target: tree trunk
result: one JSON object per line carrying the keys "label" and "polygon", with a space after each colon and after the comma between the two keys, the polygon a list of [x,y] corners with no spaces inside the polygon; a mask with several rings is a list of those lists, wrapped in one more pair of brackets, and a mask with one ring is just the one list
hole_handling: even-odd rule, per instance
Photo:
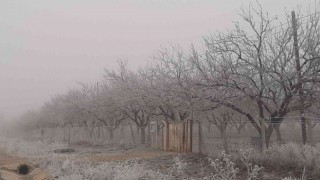
{"label": "tree trunk", "polygon": [[151,144],[151,132],[150,125],[148,125],[147,128],[148,130],[147,143],[150,147]]}
{"label": "tree trunk", "polygon": [[56,134],[56,128],[54,128],[56,127],[52,128],[53,133],[52,138],[53,141],[56,141],[56,136],[55,138]]}
{"label": "tree trunk", "polygon": [[227,139],[226,134],[226,128],[221,128],[220,130],[223,141],[223,147],[226,153],[228,154],[229,152]]}
{"label": "tree trunk", "polygon": [[208,129],[207,129],[210,134],[211,132],[211,125],[210,122],[207,126]]}
{"label": "tree trunk", "polygon": [[72,128],[68,127],[68,144],[70,147],[71,139],[71,129]]}
{"label": "tree trunk", "polygon": [[276,130],[277,141],[282,142],[282,138],[280,130],[280,124],[275,124],[274,126],[275,132]]}
{"label": "tree trunk", "polygon": [[67,136],[66,128],[64,126],[63,128],[63,142],[66,142],[67,140],[66,136]]}
{"label": "tree trunk", "polygon": [[181,120],[179,112],[175,107],[173,110],[174,116],[175,120],[174,118],[175,121],[180,122]]}
{"label": "tree trunk", "polygon": [[105,135],[106,129],[102,127],[101,134],[102,138],[102,142],[105,142],[107,138],[106,137]]}
{"label": "tree trunk", "polygon": [[240,127],[236,127],[238,135],[239,134],[241,134],[241,132],[242,128]]}
{"label": "tree trunk", "polygon": [[[269,145],[268,143],[267,145],[266,138],[266,127],[265,120],[262,118],[260,118],[261,135],[261,144],[262,152],[265,153],[267,148]],[[269,139],[268,142],[269,144]]]}
{"label": "tree trunk", "polygon": [[41,129],[41,141],[44,142],[44,129]]}
{"label": "tree trunk", "polygon": [[312,146],[314,144],[313,137],[313,127],[314,127],[310,121],[311,120],[307,119],[307,123],[308,133],[308,144],[309,142]]}
{"label": "tree trunk", "polygon": [[272,133],[274,128],[273,125],[269,125],[269,126],[270,127],[266,128],[265,135],[265,140],[266,148],[268,148],[270,144],[270,141]]}
{"label": "tree trunk", "polygon": [[201,122],[198,122],[198,135],[199,139],[197,140],[199,140],[198,144],[199,148],[198,146],[199,150],[199,154],[203,154],[202,146],[203,146],[202,130],[202,127]]}
{"label": "tree trunk", "polygon": [[307,141],[306,126],[305,117],[304,119],[303,115],[301,115],[301,125],[302,139],[303,144],[305,145]]}
{"label": "tree trunk", "polygon": [[133,143],[136,144],[133,130],[132,125],[130,123],[130,127],[132,139]]}
{"label": "tree trunk", "polygon": [[88,133],[90,139],[92,139],[93,138],[94,128],[93,126],[90,130],[90,127],[87,127],[86,129]]}
{"label": "tree trunk", "polygon": [[109,130],[109,142],[112,143],[114,142],[114,129],[112,128],[110,129]]}
{"label": "tree trunk", "polygon": [[142,128],[138,125],[136,125],[137,129],[137,134],[140,135],[141,129]]}
{"label": "tree trunk", "polygon": [[97,134],[99,140],[101,136],[101,130],[100,126],[96,127],[98,128],[98,131]]}
{"label": "tree trunk", "polygon": [[146,136],[145,132],[146,126],[140,126],[141,134],[140,132],[141,136],[140,135],[141,139],[141,144],[145,144],[145,138],[146,140],[145,136]]}
{"label": "tree trunk", "polygon": [[125,136],[124,125],[122,125],[121,128],[121,133],[124,138]]}

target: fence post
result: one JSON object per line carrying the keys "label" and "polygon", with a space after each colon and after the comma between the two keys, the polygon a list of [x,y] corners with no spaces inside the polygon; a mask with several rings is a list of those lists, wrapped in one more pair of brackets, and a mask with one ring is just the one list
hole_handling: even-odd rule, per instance
{"label": "fence post", "polygon": [[167,121],[163,121],[164,125],[164,127],[163,132],[164,130],[163,138],[164,136],[163,141],[163,145],[164,151],[168,151],[169,136],[169,125]]}
{"label": "fence post", "polygon": [[198,121],[198,133],[199,143],[198,141],[199,145],[198,143],[199,148],[198,146],[199,150],[199,154],[203,154],[202,149],[203,142],[202,133],[202,128],[201,123],[202,122]]}

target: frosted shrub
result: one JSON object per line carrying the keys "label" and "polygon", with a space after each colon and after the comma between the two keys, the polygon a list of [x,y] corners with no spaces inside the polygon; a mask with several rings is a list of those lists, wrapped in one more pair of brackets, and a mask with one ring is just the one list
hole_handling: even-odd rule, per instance
{"label": "frosted shrub", "polygon": [[274,146],[269,150],[273,153],[278,153],[274,155],[273,155],[275,159],[274,160],[279,162],[280,163],[284,164],[293,165],[297,164],[297,162],[302,162],[304,158],[302,155],[302,149],[300,145],[293,143],[287,143],[289,144],[279,145]]}
{"label": "frosted shrub", "polygon": [[154,172],[150,170],[147,170],[143,165],[139,164],[138,164],[137,160],[129,160],[124,162],[123,162],[116,165],[113,169],[114,175],[114,179],[121,180],[132,180],[145,179],[149,179],[151,178],[147,178],[151,175],[155,173]]}
{"label": "frosted shrub", "polygon": [[63,175],[66,176],[68,176],[72,174],[81,174],[81,170],[84,169],[85,169],[85,164],[81,164],[82,167],[79,166],[81,165],[76,164],[74,160],[68,159],[64,160],[59,157],[61,156],[56,155],[52,155],[47,158],[40,163],[40,167],[44,169],[47,169],[53,177],[59,177]]}
{"label": "frosted shrub", "polygon": [[267,150],[265,154],[259,151],[253,150],[249,158],[251,162],[256,162],[270,164],[274,164],[276,168],[280,168],[285,167],[290,169],[296,171],[302,168],[304,169],[303,176],[300,178],[304,178],[307,175],[314,179],[320,179],[320,144],[316,144],[315,146],[306,145],[302,145],[294,143],[289,143],[281,145],[273,145]]}
{"label": "frosted shrub", "polygon": [[300,178],[286,177],[281,180],[306,180],[307,179],[306,174],[307,174],[306,169],[305,167],[304,167]]}
{"label": "frosted shrub", "polygon": [[[222,152],[222,158],[213,160],[214,159],[209,158],[210,166],[213,167],[214,171],[210,176],[205,178],[205,179],[216,180],[234,180],[238,179],[237,174],[239,171],[234,162],[231,161],[231,156],[226,154],[225,152]],[[249,160],[251,155],[252,149],[248,149],[250,150],[240,150],[240,157],[238,157],[245,166],[247,170],[247,180],[252,180],[258,178],[258,176],[263,167],[261,167],[257,165],[253,165]]]}
{"label": "frosted shrub", "polygon": [[159,177],[162,177],[159,179],[175,179],[175,177],[178,177],[182,179],[187,179],[187,177],[184,178],[185,175],[184,172],[188,165],[188,163],[184,162],[180,155],[173,158],[174,162],[174,164],[167,170],[166,174],[162,174],[159,172],[157,172]]}
{"label": "frosted shrub", "polygon": [[186,168],[188,164],[189,163],[184,162],[181,158],[181,156],[178,156],[174,158],[175,166],[174,166],[177,171],[177,172],[182,173],[183,173],[183,172]]}
{"label": "frosted shrub", "polygon": [[29,156],[27,157],[34,156],[38,156],[47,155],[52,152],[56,149],[60,149],[68,147],[67,146],[67,144],[58,141],[50,143],[45,143],[41,141],[27,141],[15,139],[9,138],[11,139],[6,139],[2,138],[1,141],[1,145],[5,146],[5,147],[9,153],[13,153],[18,154],[22,156]]}
{"label": "frosted shrub", "polygon": [[155,179],[171,179],[170,176],[157,172],[147,169],[145,166],[138,163],[137,160],[130,160],[123,162],[116,163],[114,162],[107,162],[96,165],[86,163],[82,161],[78,161],[72,158],[64,160],[59,160],[59,158],[53,158],[53,157],[45,163],[46,167],[49,171],[52,176],[60,180],[88,180],[86,179],[93,180],[132,180]]}
{"label": "frosted shrub", "polygon": [[4,144],[3,144],[10,153],[16,153],[20,155],[27,156],[46,155],[49,150],[48,146],[40,141],[28,142],[15,139],[10,139],[6,140]]}
{"label": "frosted shrub", "polygon": [[82,180],[83,178],[83,176],[79,174],[71,174],[69,175],[65,175],[61,177],[59,177],[59,180]]}
{"label": "frosted shrub", "polygon": [[286,177],[281,180],[301,180],[299,179],[290,177]]}
{"label": "frosted shrub", "polygon": [[174,166],[173,164],[172,170],[178,173],[178,174],[182,174],[186,168],[188,164],[189,163],[184,162],[181,157],[182,156],[178,156],[174,157]]}
{"label": "frosted shrub", "polygon": [[319,174],[320,172],[320,147],[318,143],[316,146],[314,146],[304,145],[302,148],[302,152],[301,154],[302,158],[301,158],[303,163],[300,163],[304,166],[311,167],[313,169],[314,173]]}
{"label": "frosted shrub", "polygon": [[264,168],[257,165],[253,165],[250,161],[250,158],[251,154],[253,151],[253,149],[249,149],[247,150],[240,150],[241,156],[241,158],[240,158],[243,163],[246,167],[247,171],[247,180],[251,180],[257,178],[259,174],[259,172]]}
{"label": "frosted shrub", "polygon": [[105,163],[97,165],[93,165],[82,161],[78,161],[72,158],[64,160],[52,156],[52,157],[41,164],[42,168],[45,168],[49,170],[50,174],[54,177],[58,178],[60,180],[66,180],[68,179],[73,180],[73,178],[77,179],[78,180],[82,180],[91,179],[89,180],[111,179],[112,173],[112,167],[110,163]]}
{"label": "frosted shrub", "polygon": [[218,180],[232,180],[236,179],[236,176],[239,171],[239,169],[237,168],[235,168],[235,163],[233,163],[230,159],[230,155],[228,155],[224,152],[222,152],[222,160],[216,159],[214,160],[210,158],[209,159],[210,164],[213,168],[215,172],[215,173],[210,175],[207,179]]}
{"label": "frosted shrub", "polygon": [[108,180],[112,178],[112,163],[106,163],[106,162],[96,166],[87,166],[87,167],[84,171],[84,179],[97,180],[101,179],[106,180]]}

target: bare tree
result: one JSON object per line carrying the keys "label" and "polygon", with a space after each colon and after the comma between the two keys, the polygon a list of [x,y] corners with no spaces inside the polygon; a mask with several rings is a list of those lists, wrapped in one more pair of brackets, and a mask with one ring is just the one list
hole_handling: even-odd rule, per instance
{"label": "bare tree", "polygon": [[220,132],[221,136],[221,137],[223,140],[223,145],[224,149],[228,154],[229,150],[227,138],[226,132],[227,128],[227,127],[232,118],[233,118],[234,112],[233,112],[226,108],[218,108],[213,111],[207,112],[207,119],[210,123],[215,125]]}
{"label": "bare tree", "polygon": [[[241,17],[249,28],[249,30],[244,29],[237,23],[234,30],[226,34],[221,33],[214,36],[204,37],[207,49],[204,55],[199,55],[197,51],[193,49],[193,56],[192,61],[203,79],[203,81],[198,83],[199,87],[207,88],[208,98],[212,101],[234,110],[246,117],[249,121],[257,130],[261,134],[262,129],[266,124],[265,133],[266,144],[269,145],[269,140],[274,129],[276,131],[278,140],[281,141],[280,125],[286,115],[291,111],[298,108],[291,105],[299,91],[299,84],[296,80],[296,73],[293,55],[292,36],[292,32],[290,27],[279,26],[278,28],[274,28],[274,23],[276,19],[268,17],[268,14],[263,12],[262,7],[255,8],[251,7],[242,11]],[[303,73],[309,75],[302,79],[301,83],[306,84],[316,80],[317,69],[311,68],[311,64],[315,65],[314,57],[309,57],[303,56],[307,59],[304,64]],[[251,112],[244,109],[235,103],[246,100],[256,104],[256,110]],[[305,34],[300,34],[301,38],[309,36]],[[317,46],[310,48],[315,50]],[[311,51],[306,51],[307,54]],[[318,37],[313,38],[318,39]]]}
{"label": "bare tree", "polygon": [[242,116],[244,115],[238,114],[238,116],[231,118],[229,122],[230,126],[236,129],[238,134],[242,133],[241,132],[248,124],[249,123],[246,118]]}

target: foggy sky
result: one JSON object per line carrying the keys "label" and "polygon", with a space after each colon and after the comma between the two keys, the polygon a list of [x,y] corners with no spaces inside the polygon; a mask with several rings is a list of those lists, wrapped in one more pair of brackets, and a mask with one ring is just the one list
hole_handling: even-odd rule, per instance
{"label": "foggy sky", "polygon": [[[77,87],[77,82],[94,82],[100,79],[104,68],[116,68],[116,61],[120,58],[128,60],[130,67],[135,68],[143,66],[152,54],[162,46],[166,46],[171,43],[178,43],[186,47],[192,43],[200,46],[202,36],[219,31],[223,31],[232,27],[233,21],[237,19],[238,10],[243,5],[248,5],[249,1],[243,0],[134,0],[128,1],[112,0],[1,0],[0,5],[0,113],[6,117],[15,117],[27,110],[39,107],[53,95],[66,92],[72,88]],[[304,3],[303,8],[307,7],[314,0],[269,0],[262,3],[263,7],[273,15],[283,16],[285,10],[290,11],[298,5]]]}

